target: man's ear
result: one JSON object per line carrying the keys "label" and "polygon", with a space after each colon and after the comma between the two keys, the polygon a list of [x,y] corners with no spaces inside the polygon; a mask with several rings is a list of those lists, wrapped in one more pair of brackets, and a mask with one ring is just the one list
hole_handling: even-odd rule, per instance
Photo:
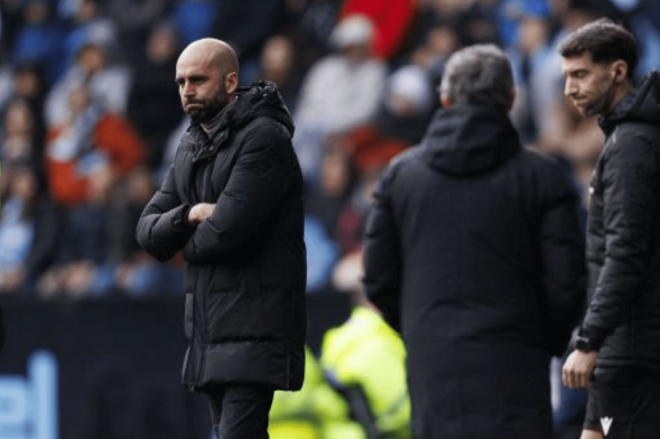
{"label": "man's ear", "polygon": [[451,108],[451,107],[453,104],[453,102],[450,97],[444,94],[441,94],[440,99],[441,106],[446,109]]}
{"label": "man's ear", "polygon": [[628,67],[627,63],[623,60],[617,60],[612,63],[611,67],[611,71],[613,76],[613,82],[618,85],[627,80],[628,76]]}
{"label": "man's ear", "polygon": [[236,90],[238,86],[238,76],[237,72],[233,71],[232,71],[225,76],[225,89],[227,94],[229,95],[233,95]]}

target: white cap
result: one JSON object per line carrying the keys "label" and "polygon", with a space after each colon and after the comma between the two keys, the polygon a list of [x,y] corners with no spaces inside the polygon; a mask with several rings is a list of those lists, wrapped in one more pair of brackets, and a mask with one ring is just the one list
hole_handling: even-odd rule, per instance
{"label": "white cap", "polygon": [[341,48],[353,45],[370,45],[372,41],[374,29],[373,23],[367,16],[360,14],[351,14],[340,21],[335,27],[330,36],[330,43],[336,47]]}
{"label": "white cap", "polygon": [[416,108],[418,112],[423,112],[428,110],[432,105],[435,96],[429,75],[423,68],[413,64],[409,64],[402,67],[392,73],[388,80],[388,97],[390,100],[393,95],[404,99]]}

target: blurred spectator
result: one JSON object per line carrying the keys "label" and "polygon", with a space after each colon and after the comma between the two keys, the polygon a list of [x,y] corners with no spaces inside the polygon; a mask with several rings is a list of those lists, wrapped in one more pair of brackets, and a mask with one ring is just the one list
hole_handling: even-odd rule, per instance
{"label": "blurred spectator", "polygon": [[387,164],[390,157],[378,153],[378,157],[367,167],[362,172],[358,173],[356,184],[352,190],[349,198],[339,214],[337,221],[337,226],[335,232],[335,237],[339,246],[341,256],[349,255],[361,250],[363,242],[364,227],[367,215],[373,202],[373,195],[380,172]]}
{"label": "blurred spectator", "polygon": [[116,263],[121,263],[131,260],[135,255],[143,253],[135,237],[135,228],[140,215],[156,189],[151,172],[146,166],[138,166],[129,172],[124,181],[116,184],[115,195],[112,204],[113,212],[112,235],[114,239],[111,248],[111,259]]}
{"label": "blurred spectator", "polygon": [[436,95],[432,87],[430,78],[425,70],[415,65],[407,65],[396,70],[388,79],[377,114],[370,120],[342,134],[327,140],[320,168],[318,186],[312,181],[308,184],[310,195],[307,205],[307,212],[315,215],[323,221],[332,237],[339,243],[340,255],[347,255],[359,249],[361,245],[365,214],[371,202],[374,180],[382,169],[393,157],[421,140],[432,112]]}
{"label": "blurred spectator", "polygon": [[295,24],[295,31],[300,37],[301,41],[305,43],[305,50],[302,58],[305,58],[305,69],[309,66],[306,62],[314,62],[323,56],[327,55],[331,49],[329,39],[337,23],[337,19],[341,6],[343,0],[292,0],[287,2],[288,14],[292,16]]}
{"label": "blurred spectator", "polygon": [[277,84],[281,94],[290,112],[295,114],[295,111],[303,76],[303,72],[300,66],[296,44],[291,37],[283,34],[275,34],[266,41],[263,47],[260,58],[260,75],[261,79],[272,81]]}
{"label": "blurred spectator", "polygon": [[307,245],[308,279],[307,292],[323,291],[329,286],[331,273],[340,255],[340,250],[336,235],[339,216],[350,198],[356,180],[356,176],[349,155],[344,151],[335,147],[324,149],[318,174],[318,178],[307,182],[305,194],[305,240]]}
{"label": "blurred spectator", "polygon": [[344,395],[351,407],[355,418],[364,426],[368,438],[408,439],[412,438],[410,419],[411,408],[407,385],[407,375],[405,367],[405,347],[400,337],[384,320],[377,309],[365,298],[360,280],[361,274],[362,254],[358,252],[338,265],[335,281],[339,289],[352,296],[352,308],[349,319],[339,326],[328,330],[323,337],[321,362],[330,383]]}
{"label": "blurred spectator", "polygon": [[115,176],[125,176],[135,167],[144,161],[146,150],[144,142],[127,121],[118,114],[109,112],[93,99],[88,88],[83,84],[70,88],[68,118],[48,130],[45,157],[50,189],[54,199],[59,205],[74,206],[83,202],[87,199],[90,186],[90,171],[99,164],[107,164]]}
{"label": "blurred spectator", "polygon": [[13,91],[15,96],[26,98],[38,113],[34,115],[39,119],[41,127],[39,129],[43,132],[43,107],[46,91],[49,85],[45,80],[42,67],[38,64],[28,62],[24,63],[16,63],[14,71],[14,87]]}
{"label": "blurred spectator", "polygon": [[13,58],[16,63],[33,63],[41,65],[45,70],[47,82],[50,86],[61,74],[65,68],[65,62],[63,48],[66,33],[63,23],[54,16],[55,1],[50,0],[23,0],[22,5],[23,18],[21,27],[19,28],[13,48]]}
{"label": "blurred spectator", "polygon": [[235,50],[241,61],[240,83],[248,83],[258,79],[260,57],[264,43],[284,25],[286,17],[285,0],[261,0],[257,3],[240,0],[222,0],[219,5],[211,31],[211,36],[229,42]]}
{"label": "blurred spectator", "polygon": [[143,31],[147,31],[154,23],[164,19],[173,0],[113,0],[107,3],[107,14],[117,25],[120,31],[128,32],[128,35],[137,36]]}
{"label": "blurred spectator", "polygon": [[36,164],[40,164],[43,150],[43,130],[39,122],[39,114],[35,112],[26,98],[16,97],[9,101],[4,109],[0,142],[0,160],[4,165],[3,170],[8,173],[15,164],[31,161]]}
{"label": "blurred spectator", "polygon": [[543,122],[539,119],[543,117],[546,110],[544,106],[547,102],[539,98],[537,90],[549,57],[554,57],[550,44],[550,36],[549,9],[544,3],[533,2],[520,4],[515,13],[516,32],[517,36],[505,51],[511,60],[513,66],[516,85],[516,99],[512,115],[514,126],[519,130],[523,144],[529,144],[535,142]]}
{"label": "blurred spectator", "polygon": [[140,248],[135,237],[135,232],[138,220],[144,208],[155,191],[155,184],[152,173],[147,167],[142,166],[136,168],[129,174],[125,185],[117,195],[112,214],[111,235],[115,238],[110,249],[109,261],[114,271],[113,280],[120,291],[132,298],[179,296],[184,289],[184,272],[181,258],[176,258],[166,263],[160,263],[156,261]]}
{"label": "blurred spectator", "polygon": [[329,284],[331,274],[339,255],[339,251],[336,242],[328,232],[319,218],[313,215],[305,214],[305,223],[304,238],[307,250],[306,258],[307,262],[307,276],[306,293],[326,292]]}
{"label": "blurred spectator", "polygon": [[[61,11],[68,25],[68,31],[64,44],[65,56],[68,68],[73,63],[81,47],[91,41],[103,44],[108,58],[119,60],[121,55],[118,44],[119,33],[116,22],[109,17],[105,13],[103,0],[72,0],[67,11]],[[68,0],[60,0],[59,6],[66,4]]]}
{"label": "blurred spectator", "polygon": [[179,122],[183,116],[176,83],[172,79],[179,51],[178,41],[175,30],[172,26],[166,23],[159,23],[152,28],[140,56],[131,63],[134,74],[128,101],[127,118],[146,142],[148,149],[148,164],[155,170],[161,165],[167,140],[173,129]]}
{"label": "blurred spectator", "polygon": [[116,181],[114,174],[108,163],[98,162],[93,165],[88,174],[89,190],[85,194],[86,198],[80,203],[64,210],[62,234],[56,260],[37,281],[36,294],[43,300],[81,299],[88,297],[103,297],[112,293],[114,288],[113,275],[113,266],[109,264],[112,246],[116,237],[112,235],[114,218],[112,214],[112,206],[114,201]]}
{"label": "blurred spectator", "polygon": [[167,139],[163,154],[161,166],[154,170],[156,175],[157,184],[160,185],[164,176],[173,163],[176,152],[182,137],[186,132],[191,123],[190,117],[185,113],[181,118],[177,125],[173,127]]}
{"label": "blurred spectator", "polygon": [[13,96],[14,92],[14,64],[7,62],[6,63],[4,59],[0,58],[0,108],[4,108],[4,107],[8,99]]}
{"label": "blurred spectator", "polygon": [[276,392],[273,401],[269,417],[269,433],[270,439],[368,439],[362,427],[351,416],[348,404],[330,385],[326,379],[318,360],[310,348],[305,347],[305,376],[302,389],[296,392]]}
{"label": "blurred spectator", "polygon": [[506,49],[513,45],[519,44],[523,44],[524,37],[520,30],[520,26],[524,18],[531,15],[546,20],[548,25],[550,24],[549,20],[550,16],[550,6],[551,0],[499,0],[498,20],[499,30],[499,38],[502,43],[503,48]]}
{"label": "blurred spectator", "polygon": [[2,201],[0,213],[0,293],[32,294],[36,279],[54,259],[58,243],[59,221],[56,210],[49,198],[41,175],[34,167],[23,162],[10,171],[3,168],[2,177],[7,180],[7,193]]}
{"label": "blurred spectator", "polygon": [[432,27],[424,34],[424,38],[420,44],[416,46],[409,56],[410,62],[419,66],[428,71],[434,86],[439,85],[440,80],[444,66],[444,64],[451,54],[460,47],[460,39],[456,30],[448,24],[437,24]]}
{"label": "blurred spectator", "polygon": [[336,144],[348,153],[359,171],[367,169],[374,160],[384,163],[391,157],[407,148],[416,144],[421,140],[433,111],[437,108],[438,97],[432,86],[431,78],[426,70],[414,64],[401,66],[388,77],[378,111],[372,119],[333,139]]}
{"label": "blurred spectator", "polygon": [[370,119],[376,112],[387,74],[386,65],[371,55],[371,46],[373,39],[373,25],[367,17],[360,15],[353,15],[342,20],[333,31],[331,40],[338,51],[317,61],[305,77],[295,115],[296,129],[294,144],[302,166],[304,176],[308,179],[316,173],[321,159],[324,139],[328,136],[342,133]]}
{"label": "blurred spectator", "polygon": [[374,34],[372,50],[375,57],[386,60],[391,60],[396,57],[401,49],[407,42],[410,30],[416,18],[417,9],[416,0],[343,0],[339,20],[354,14],[362,14],[370,18],[374,24]]}
{"label": "blurred spectator", "polygon": [[318,219],[324,227],[326,233],[335,240],[338,220],[342,210],[348,201],[357,181],[357,176],[353,164],[347,151],[336,147],[324,148],[317,179],[308,181],[306,186],[305,203],[306,213]]}
{"label": "blurred spectator", "polygon": [[101,31],[98,36],[95,32],[87,33],[83,32],[75,46],[75,61],[53,86],[46,97],[45,110],[45,119],[48,129],[69,119],[71,110],[69,96],[71,89],[82,83],[86,83],[95,100],[107,111],[125,115],[131,84],[131,72],[130,67],[113,59],[112,46],[115,40]]}
{"label": "blurred spectator", "polygon": [[430,34],[430,30],[439,26],[448,26],[457,34],[461,48],[476,41],[498,43],[499,39],[498,22],[498,0],[472,0],[468,1],[456,0],[419,0],[419,29],[414,30],[411,38],[413,42],[422,40]]}
{"label": "blurred spectator", "polygon": [[107,14],[117,26],[117,35],[119,46],[121,51],[127,53],[127,58],[132,60],[141,55],[145,43],[154,26],[154,23],[161,23],[167,16],[169,7],[173,1],[171,0],[113,0],[107,3],[106,10]]}
{"label": "blurred spectator", "polygon": [[35,122],[36,136],[41,137],[44,131],[43,112],[43,102],[48,85],[44,79],[43,68],[38,64],[30,62],[15,63],[0,65],[0,110],[4,112],[9,101],[15,98],[20,97],[27,100],[35,117]]}
{"label": "blurred spectator", "polygon": [[460,37],[462,45],[466,46],[475,44],[490,43],[501,45],[498,23],[499,0],[474,0],[470,2],[466,2],[466,6],[460,12],[457,16],[457,20],[455,24]]}

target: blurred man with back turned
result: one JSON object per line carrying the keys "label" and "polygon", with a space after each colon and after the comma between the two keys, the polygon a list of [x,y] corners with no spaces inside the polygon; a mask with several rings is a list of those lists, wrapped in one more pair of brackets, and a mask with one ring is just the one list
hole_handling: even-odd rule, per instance
{"label": "blurred man with back turned", "polygon": [[381,175],[365,234],[365,285],[368,298],[382,311],[387,321],[401,332],[407,349],[407,367],[411,400],[413,438],[421,439],[500,438],[550,438],[552,429],[549,373],[550,356],[563,354],[580,313],[583,297],[584,265],[583,238],[578,219],[578,198],[558,161],[523,148],[508,116],[514,100],[514,83],[510,62],[495,45],[474,45],[455,52],[446,64],[440,87],[442,108],[435,114],[420,145],[397,156]]}

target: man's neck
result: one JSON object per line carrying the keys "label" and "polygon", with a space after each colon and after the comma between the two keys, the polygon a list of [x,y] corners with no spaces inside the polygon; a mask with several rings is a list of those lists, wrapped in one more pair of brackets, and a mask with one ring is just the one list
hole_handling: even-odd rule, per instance
{"label": "man's neck", "polygon": [[227,106],[219,111],[212,119],[206,122],[200,123],[200,125],[209,138],[213,137],[220,127],[222,118],[224,112]]}
{"label": "man's neck", "polygon": [[626,95],[631,92],[633,88],[633,84],[630,80],[626,80],[626,81],[616,88],[615,92],[610,109],[608,114],[612,112]]}

